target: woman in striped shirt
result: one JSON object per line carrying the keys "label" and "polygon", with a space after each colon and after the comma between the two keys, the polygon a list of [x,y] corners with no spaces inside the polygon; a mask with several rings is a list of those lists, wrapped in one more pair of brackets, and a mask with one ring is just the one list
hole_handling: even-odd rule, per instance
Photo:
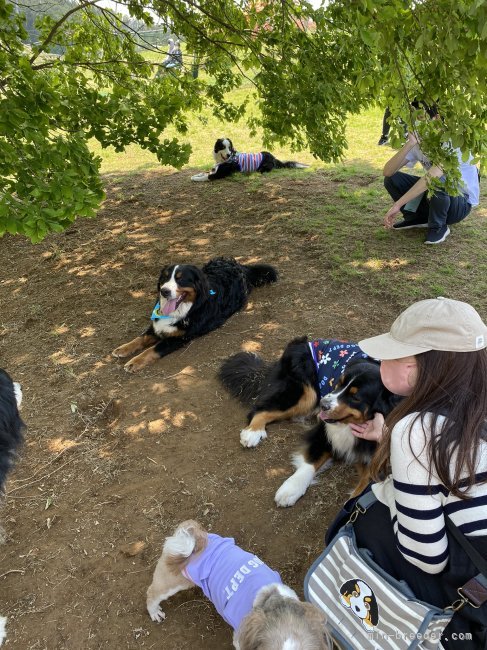
{"label": "woman in striped shirt", "polygon": [[[382,567],[397,579],[406,581],[419,598],[443,608],[458,598],[455,590],[479,572],[469,562],[460,546],[454,546],[445,529],[445,518],[449,517],[487,561],[487,328],[476,311],[467,303],[439,298],[415,303],[398,317],[387,334],[360,341],[360,349],[381,361],[381,377],[386,388],[405,398],[385,421],[380,415],[365,425],[351,425],[356,436],[381,441],[371,468],[376,482],[371,487],[378,501],[363,518],[359,517],[355,525],[358,545],[369,549]],[[487,648],[487,604],[479,610],[466,606],[455,615],[442,638],[442,645],[449,648],[466,647],[464,638],[456,644],[455,635],[472,633],[472,649]],[[467,568],[471,575],[462,575]]]}

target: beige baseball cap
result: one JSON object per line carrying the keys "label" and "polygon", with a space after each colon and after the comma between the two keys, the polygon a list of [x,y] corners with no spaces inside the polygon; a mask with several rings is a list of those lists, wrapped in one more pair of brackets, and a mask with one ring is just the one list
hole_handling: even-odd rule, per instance
{"label": "beige baseball cap", "polygon": [[397,359],[422,353],[430,350],[464,352],[474,352],[487,347],[487,327],[476,310],[470,304],[446,298],[440,297],[417,302],[410,306],[394,321],[389,333],[362,340],[359,344],[360,348],[371,357],[382,360]]}

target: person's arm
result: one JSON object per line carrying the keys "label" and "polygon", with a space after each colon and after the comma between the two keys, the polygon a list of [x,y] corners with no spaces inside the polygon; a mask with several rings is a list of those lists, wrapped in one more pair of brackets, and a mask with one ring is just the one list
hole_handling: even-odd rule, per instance
{"label": "person's arm", "polygon": [[394,427],[391,437],[391,452],[392,488],[389,492],[389,504],[397,547],[406,560],[427,573],[434,574],[441,572],[448,562],[448,546],[442,502],[442,497],[445,489],[434,475],[430,479],[428,470],[429,464],[423,427],[419,418],[415,423],[409,436],[409,427],[414,415],[403,419]]}
{"label": "person's arm", "polygon": [[407,155],[414,147],[418,142],[416,136],[412,132],[408,134],[408,139],[401,149],[397,151],[395,155],[387,161],[383,169],[383,174],[386,178],[391,176],[404,166],[407,160]]}
{"label": "person's arm", "polygon": [[401,197],[393,205],[386,214],[384,218],[384,226],[387,228],[392,228],[396,215],[400,212],[400,208],[407,204],[407,203],[425,192],[428,188],[428,183],[429,179],[434,177],[439,178],[443,175],[443,170],[437,166],[432,166],[425,175],[421,178]]}

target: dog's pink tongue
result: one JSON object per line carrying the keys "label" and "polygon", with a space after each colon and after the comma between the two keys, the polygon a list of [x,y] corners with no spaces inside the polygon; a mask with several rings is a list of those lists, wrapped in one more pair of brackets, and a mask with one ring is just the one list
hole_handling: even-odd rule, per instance
{"label": "dog's pink tongue", "polygon": [[162,309],[162,313],[165,315],[169,315],[171,313],[176,310],[178,300],[176,299],[172,299],[174,300],[168,300],[165,304]]}

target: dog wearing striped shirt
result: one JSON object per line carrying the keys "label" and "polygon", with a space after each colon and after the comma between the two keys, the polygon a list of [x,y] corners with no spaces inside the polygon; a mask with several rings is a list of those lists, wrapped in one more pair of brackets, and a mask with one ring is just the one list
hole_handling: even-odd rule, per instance
{"label": "dog wearing striped shirt", "polygon": [[257,153],[245,153],[237,152],[234,147],[232,141],[228,138],[219,138],[215,143],[213,153],[215,165],[209,173],[198,174],[192,177],[192,181],[209,181],[218,180],[232,175],[238,172],[249,173],[255,172],[264,173],[272,171],[274,169],[287,168],[300,169],[308,167],[308,165],[293,161],[287,161],[283,162],[279,160],[269,152],[264,151]]}

